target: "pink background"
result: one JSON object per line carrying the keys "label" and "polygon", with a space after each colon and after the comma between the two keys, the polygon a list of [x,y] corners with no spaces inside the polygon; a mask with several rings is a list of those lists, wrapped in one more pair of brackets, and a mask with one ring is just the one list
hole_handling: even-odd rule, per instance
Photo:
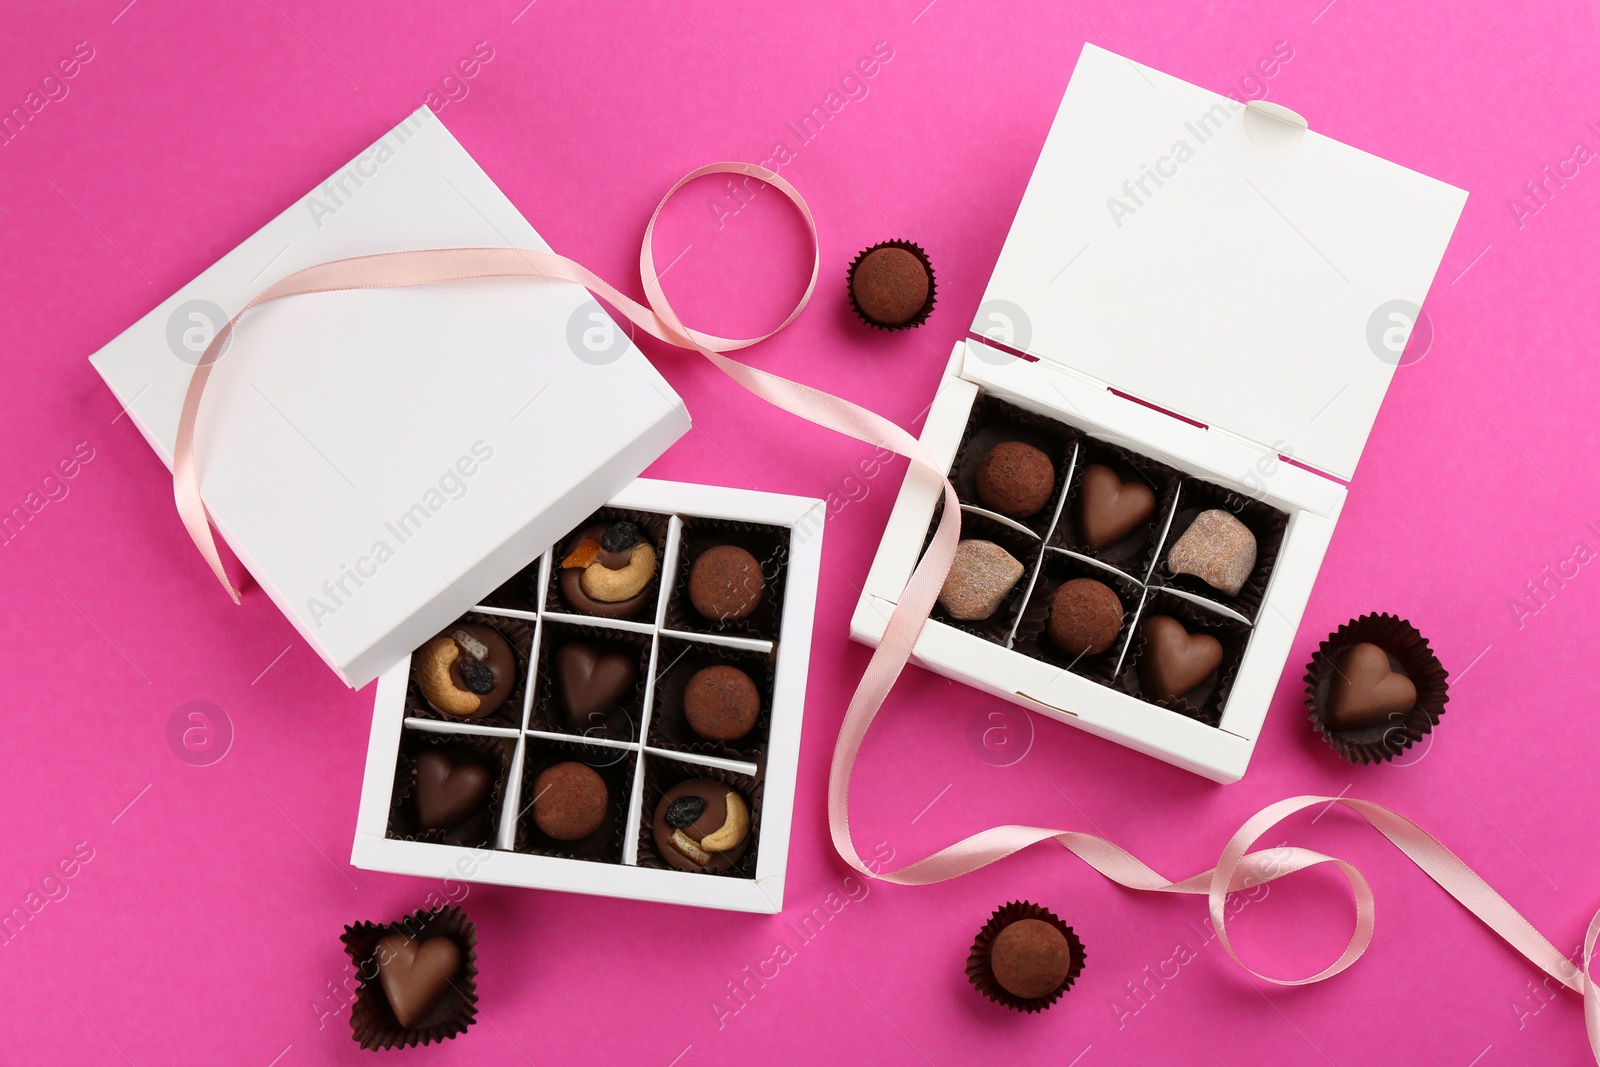
{"label": "pink background", "polygon": [[[1519,217],[1507,201],[1596,136],[1595,12],[1584,3],[1224,2],[1154,12],[1105,0],[996,6],[963,0],[787,4],[445,2],[406,5],[104,0],[69,6],[32,1],[9,5],[0,57],[0,111],[10,111],[82,40],[94,57],[0,154],[0,348],[8,357],[0,435],[0,511],[21,503],[83,441],[93,457],[0,553],[8,700],[0,911],[53,896],[0,951],[7,1062],[365,1063],[348,1034],[341,925],[399,917],[442,887],[347,866],[372,697],[344,690],[258,591],[233,609],[181,534],[163,469],[90,368],[88,355],[437,91],[444,121],[554,246],[636,293],[636,244],[654,200],[682,172],[715,158],[767,159],[780,139],[797,154],[784,169],[819,215],[825,277],[812,309],[752,359],[918,426],[952,341],[965,332],[1081,43],[1090,40],[1217,91],[1261,92],[1246,76],[1282,40],[1294,54],[1263,86],[1327,133],[1472,191],[1427,306],[1437,338],[1390,389],[1246,782],[1222,788],[1052,722],[1010,717],[1013,763],[969,742],[969,728],[1009,706],[913,669],[865,749],[854,810],[863,853],[882,841],[897,866],[975,829],[1010,820],[1106,833],[1174,877],[1206,868],[1244,817],[1287,794],[1344,792],[1393,804],[1439,834],[1563,948],[1575,944],[1600,892],[1592,786],[1594,628],[1600,621],[1600,572],[1579,563],[1600,547],[1600,477],[1593,465],[1597,172],[1587,165]],[[983,1057],[1079,1064],[1194,1062],[1584,1063],[1578,998],[1530,991],[1536,974],[1380,839],[1340,812],[1298,818],[1275,835],[1356,860],[1380,894],[1377,943],[1351,973],[1294,991],[1254,982],[1197,932],[1204,904],[1121,891],[1049,847],[948,885],[912,890],[848,881],[825,836],[825,772],[847,694],[868,658],[845,627],[903,468],[861,476],[868,449],[762,408],[693,357],[647,345],[699,420],[652,474],[832,498],[785,915],[767,918],[478,886],[464,904],[480,929],[482,1019],[464,1038],[408,1055],[435,1063],[961,1062]],[[1415,619],[1453,673],[1451,709],[1433,743],[1389,768],[1349,768],[1312,735],[1299,704],[1301,667],[1323,634],[1368,609]],[[683,196],[657,245],[687,321],[727,334],[774,322],[800,278],[799,234],[770,196],[717,225],[712,186]],[[996,904],[1022,896],[1057,909],[1088,943],[1088,968],[1068,998],[1042,1017],[1015,1017],[975,997],[961,971],[970,937]],[[1232,927],[1259,967],[1306,974],[1333,957],[1348,930],[1343,883],[1318,872],[1275,887]],[[859,247],[898,234],[922,242],[940,269],[940,305],[926,327],[893,338],[866,332],[843,309],[841,274]],[[220,705],[236,736],[220,763],[188,766],[167,745],[168,717],[190,699]],[[880,40],[894,55],[808,145],[785,126],[822,101]],[[782,941],[794,957],[741,1004],[726,993]],[[440,83],[483,40],[492,57],[452,100]],[[806,941],[790,925],[835,894],[848,902]],[[1544,603],[1514,599],[1564,565]],[[73,878],[45,880],[78,848]]]}

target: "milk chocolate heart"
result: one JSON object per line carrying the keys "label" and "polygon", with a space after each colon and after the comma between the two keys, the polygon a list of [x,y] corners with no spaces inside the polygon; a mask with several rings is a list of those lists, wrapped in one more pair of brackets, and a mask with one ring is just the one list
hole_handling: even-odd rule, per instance
{"label": "milk chocolate heart", "polygon": [[1080,532],[1086,545],[1093,550],[1103,550],[1123,539],[1150,516],[1155,506],[1155,496],[1151,487],[1141,482],[1124,483],[1111,468],[1097,463],[1085,468],[1080,484],[1077,514]]}
{"label": "milk chocolate heart", "polygon": [[395,933],[383,937],[376,946],[375,957],[382,988],[399,1024],[408,1030],[425,1019],[443,998],[461,967],[461,952],[454,939],[446,936],[435,937],[421,943],[403,934]]}
{"label": "milk chocolate heart", "polygon": [[1141,623],[1140,629],[1146,643],[1144,652],[1139,661],[1139,673],[1143,695],[1149,700],[1162,700],[1188,693],[1219,667],[1223,656],[1222,645],[1218,639],[1208,634],[1190,634],[1177,619],[1166,616],[1150,616]]}
{"label": "milk chocolate heart", "polygon": [[416,803],[419,822],[424,830],[445,829],[455,826],[480,809],[489,795],[492,783],[491,773],[484,765],[470,761],[456,762],[443,752],[428,749],[416,757]]}
{"label": "milk chocolate heart", "polygon": [[631,693],[638,681],[637,656],[625,651],[602,651],[586,643],[572,642],[558,648],[554,655],[555,674],[562,703],[569,724],[573,729],[582,730],[592,725]]}
{"label": "milk chocolate heart", "polygon": [[1340,655],[1330,689],[1325,723],[1330,730],[1350,730],[1377,725],[1403,715],[1416,705],[1417,696],[1414,683],[1404,674],[1392,670],[1388,654],[1378,645],[1363,642],[1352,646]]}

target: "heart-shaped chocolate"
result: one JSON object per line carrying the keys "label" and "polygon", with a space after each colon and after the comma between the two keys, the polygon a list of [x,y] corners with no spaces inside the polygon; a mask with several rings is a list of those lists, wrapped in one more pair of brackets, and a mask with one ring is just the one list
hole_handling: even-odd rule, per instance
{"label": "heart-shaped chocolate", "polygon": [[1151,487],[1141,482],[1124,483],[1111,468],[1097,463],[1085,468],[1080,482],[1077,512],[1080,533],[1086,545],[1093,550],[1103,550],[1123,539],[1150,516],[1155,506],[1155,495]]}
{"label": "heart-shaped chocolate", "polygon": [[1141,684],[1145,699],[1162,700],[1189,693],[1219,667],[1223,656],[1221,641],[1209,634],[1190,634],[1178,620],[1168,616],[1150,616],[1141,623],[1140,629],[1146,643],[1138,665]]}
{"label": "heart-shaped chocolate", "polygon": [[580,731],[592,725],[608,711],[622,702],[636,686],[638,679],[637,656],[625,651],[602,651],[591,645],[572,641],[555,650],[554,667],[558,689],[569,726]]}
{"label": "heart-shaped chocolate", "polygon": [[427,750],[416,757],[416,803],[419,822],[424,830],[447,829],[458,824],[481,808],[490,793],[492,782],[490,770],[478,762],[465,761],[457,763],[440,750]]}
{"label": "heart-shaped chocolate", "polygon": [[445,936],[435,937],[420,943],[404,934],[393,933],[378,941],[375,952],[378,973],[383,990],[399,1024],[408,1030],[424,1019],[441,1001],[460,969],[462,956],[455,939]]}
{"label": "heart-shaped chocolate", "polygon": [[1379,645],[1363,642],[1350,647],[1340,655],[1330,687],[1325,723],[1331,730],[1352,730],[1377,725],[1402,716],[1416,705],[1417,697],[1415,685],[1407,676],[1392,669],[1388,655]]}

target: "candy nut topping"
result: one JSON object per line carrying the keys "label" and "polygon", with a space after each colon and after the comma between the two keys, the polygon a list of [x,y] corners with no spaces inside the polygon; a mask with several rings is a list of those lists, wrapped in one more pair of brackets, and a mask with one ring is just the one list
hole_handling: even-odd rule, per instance
{"label": "candy nut topping", "polygon": [[712,861],[712,856],[682,830],[674,830],[670,840],[671,844],[679,851],[699,865],[704,866],[710,865]]}
{"label": "candy nut topping", "polygon": [[597,560],[586,567],[580,579],[580,586],[585,594],[597,601],[614,603],[630,599],[643,591],[656,574],[657,558],[654,547],[645,541],[633,546],[629,563],[624,567],[613,570]]}
{"label": "candy nut topping", "polygon": [[487,646],[469,633],[462,629],[456,629],[451,635],[451,639],[460,646],[462,650],[480,662],[486,660],[489,654],[489,650]]}
{"label": "candy nut topping", "polygon": [[461,653],[458,641],[462,636],[470,640],[487,654],[487,648],[461,631],[457,631],[455,636],[436,638],[421,653],[417,674],[418,685],[429,702],[442,711],[456,715],[469,716],[479,709],[481,702],[479,696],[456,687],[451,674],[451,668]]}
{"label": "candy nut topping", "polygon": [[742,797],[737,792],[729,790],[726,795],[726,817],[722,827],[703,838],[700,844],[703,849],[712,852],[721,852],[733,849],[744,841],[749,831],[749,811]]}

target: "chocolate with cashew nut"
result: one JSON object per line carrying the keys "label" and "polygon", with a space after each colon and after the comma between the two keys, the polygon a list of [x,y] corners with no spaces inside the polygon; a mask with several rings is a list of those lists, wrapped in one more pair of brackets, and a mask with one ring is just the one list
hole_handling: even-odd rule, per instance
{"label": "chocolate with cashew nut", "polygon": [[712,779],[694,778],[680,783],[667,790],[657,805],[652,824],[655,845],[662,859],[671,866],[684,871],[724,871],[735,865],[748,847],[750,834],[750,811],[746,800],[734,787]]}
{"label": "chocolate with cashew nut", "polygon": [[590,524],[564,543],[565,551],[558,563],[561,594],[570,606],[584,613],[610,618],[632,618],[652,604],[655,579],[659,566],[659,558],[655,547],[641,528],[631,521]]}

